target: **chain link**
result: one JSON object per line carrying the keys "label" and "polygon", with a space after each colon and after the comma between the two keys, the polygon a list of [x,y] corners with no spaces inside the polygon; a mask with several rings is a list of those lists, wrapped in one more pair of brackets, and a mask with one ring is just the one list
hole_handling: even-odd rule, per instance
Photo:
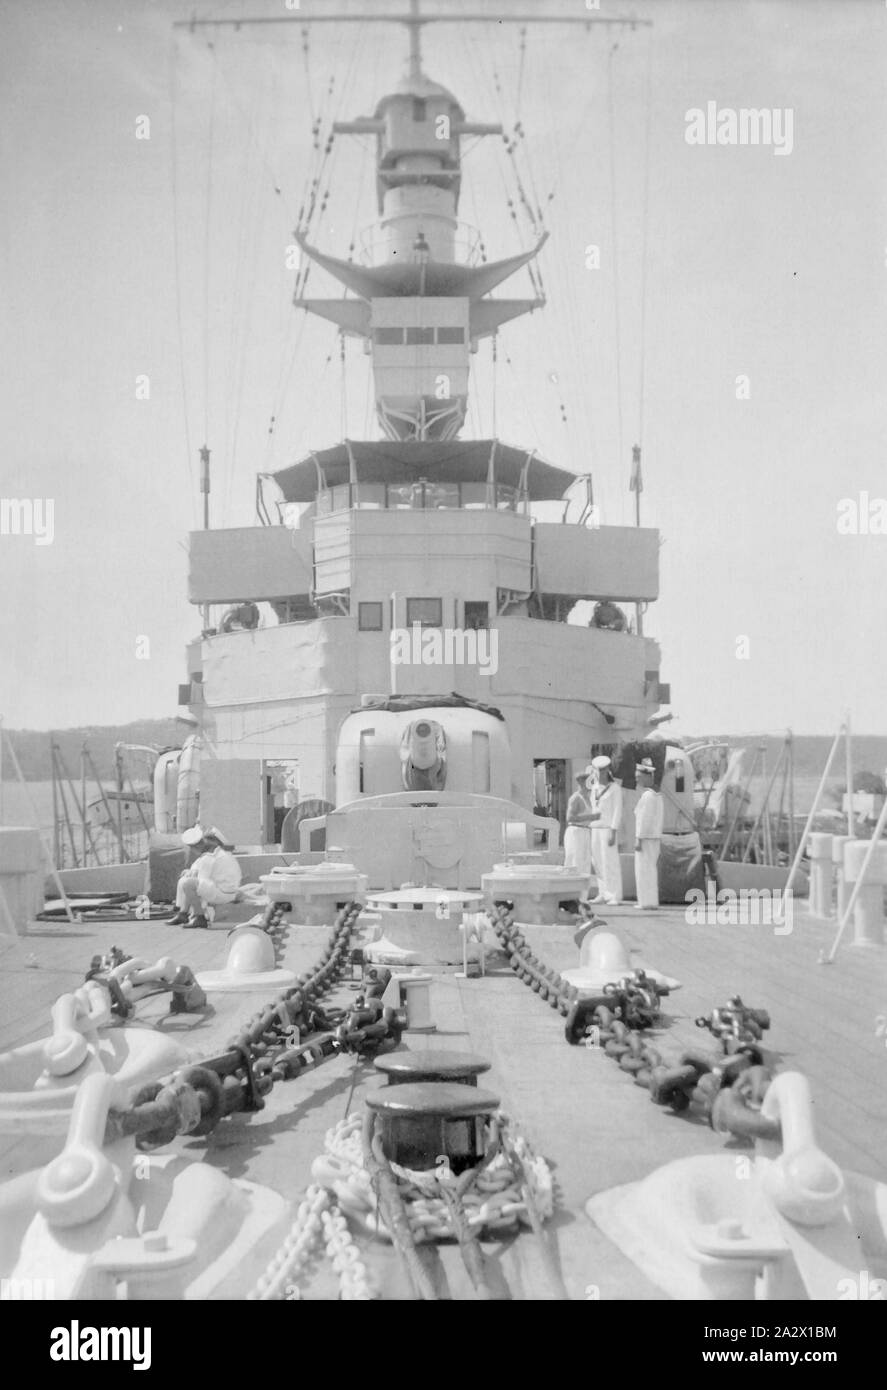
{"label": "chain link", "polygon": [[[105,1137],[106,1144],[127,1135],[136,1135],[138,1148],[150,1150],[167,1144],[178,1134],[208,1135],[223,1117],[241,1110],[259,1110],[276,1082],[292,1077],[336,1051],[335,1030],[346,1011],[321,1009],[316,1000],[330,989],[347,965],[354,924],[362,908],[353,902],[340,911],[317,965],[311,973],[300,976],[296,985],[251,1017],[225,1052],[178,1073],[165,1085],[154,1083],[139,1090],[128,1108],[109,1111]],[[273,932],[280,924],[284,905],[279,905],[267,922]]]}
{"label": "chain link", "polygon": [[[526,1180],[541,1217],[550,1218],[554,1208],[554,1192],[551,1171],[543,1157],[534,1155],[523,1137],[517,1135],[510,1141],[525,1162],[530,1179],[526,1179],[519,1163],[511,1161],[498,1139],[511,1123],[500,1113],[494,1150],[488,1160],[475,1168],[460,1197],[468,1226],[476,1231],[504,1231],[529,1222],[521,1187]],[[363,1160],[360,1116],[351,1116],[326,1133],[324,1154],[312,1164],[312,1177],[335,1193],[341,1207],[373,1233],[390,1239],[390,1234],[381,1220],[377,1195]],[[445,1160],[432,1170],[413,1170],[386,1160],[398,1183],[415,1241],[449,1240],[455,1235],[454,1226],[441,1189],[458,1181]]]}
{"label": "chain link", "polygon": [[312,1184],[300,1204],[292,1228],[247,1297],[249,1301],[301,1300],[301,1289],[296,1280],[305,1271],[321,1238],[339,1282],[339,1297],[344,1301],[371,1301],[379,1295],[376,1286],[351,1235],[345,1218],[338,1206],[332,1203],[324,1187]]}
{"label": "chain link", "polygon": [[766,1010],[747,1008],[739,996],[732,996],[726,1004],[695,1020],[697,1026],[709,1029],[721,1044],[721,1053],[707,1056],[697,1052],[684,1052],[678,1065],[669,1066],[644,1034],[660,1022],[660,995],[669,992],[639,969],[602,989],[597,997],[584,997],[533,954],[506,906],[495,904],[491,924],[518,977],[568,1018],[566,1033],[569,1042],[582,1043],[609,1056],[642,1087],[648,1089],[654,1104],[668,1105],[678,1114],[693,1108],[713,1125],[742,1137],[763,1128],[757,1121],[757,1108],[774,1071],[763,1065],[764,1057],[757,1043],[771,1022]]}

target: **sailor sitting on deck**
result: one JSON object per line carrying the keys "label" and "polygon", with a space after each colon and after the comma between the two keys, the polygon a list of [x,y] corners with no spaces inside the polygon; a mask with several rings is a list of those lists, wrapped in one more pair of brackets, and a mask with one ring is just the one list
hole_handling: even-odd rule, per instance
{"label": "sailor sitting on deck", "polygon": [[182,842],[197,850],[200,856],[179,877],[176,895],[177,913],[168,920],[170,924],[196,928],[207,928],[214,915],[214,907],[235,902],[241,882],[241,869],[224,835],[215,827],[206,832],[198,825],[182,834]]}
{"label": "sailor sitting on deck", "polygon": [[648,757],[636,766],[638,785],[642,790],[635,807],[635,867],[637,907],[642,910],[650,910],[659,907],[658,880],[658,864],[663,826],[664,805],[661,793],[654,789],[655,767]]}

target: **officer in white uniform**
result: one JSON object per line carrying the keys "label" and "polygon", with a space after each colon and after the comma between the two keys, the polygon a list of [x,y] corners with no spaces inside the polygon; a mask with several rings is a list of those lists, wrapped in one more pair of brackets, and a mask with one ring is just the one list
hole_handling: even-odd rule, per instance
{"label": "officer in white uniform", "polygon": [[597,782],[592,791],[592,854],[594,869],[598,882],[598,894],[593,902],[617,905],[622,901],[622,878],[617,837],[622,824],[623,800],[621,785],[613,778],[611,758],[601,755],[592,759],[592,767],[597,775]]}
{"label": "officer in white uniform", "polygon": [[567,825],[564,836],[564,857],[565,867],[570,867],[581,873],[591,875],[592,871],[592,828],[590,822],[592,808],[587,786],[592,770],[590,766],[576,776],[576,789],[569,799],[566,814]]}
{"label": "officer in white uniform", "polygon": [[179,878],[176,896],[177,911],[168,923],[195,928],[207,928],[214,915],[214,907],[235,901],[242,877],[240,867],[225,837],[215,826],[205,833],[199,825],[181,835],[183,843],[201,851],[200,855]]}
{"label": "officer in white uniform", "polygon": [[659,907],[658,884],[658,864],[663,826],[664,806],[662,794],[653,787],[655,769],[651,760],[645,758],[636,768],[638,784],[643,790],[635,806],[635,871],[637,894],[637,909],[650,910]]}

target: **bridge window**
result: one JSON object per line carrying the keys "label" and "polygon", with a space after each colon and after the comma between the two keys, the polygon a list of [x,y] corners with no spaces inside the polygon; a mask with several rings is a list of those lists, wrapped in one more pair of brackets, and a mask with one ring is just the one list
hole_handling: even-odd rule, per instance
{"label": "bridge window", "polygon": [[345,510],[349,510],[351,506],[351,484],[341,484],[329,489],[322,489],[318,491],[316,501],[316,512],[318,516],[328,515],[333,512]]}
{"label": "bridge window", "polygon": [[402,345],[404,341],[405,329],[402,327],[379,327],[374,330],[374,342],[378,345]]}
{"label": "bridge window", "polygon": [[462,344],[465,340],[465,331],[463,326],[444,326],[437,329],[437,340],[438,344]]}
{"label": "bridge window", "polygon": [[424,484],[389,484],[387,488],[387,505],[389,509],[421,509],[424,504]]}
{"label": "bridge window", "polygon": [[482,630],[489,628],[489,603],[480,601],[466,601],[464,605],[464,626],[466,630]]}
{"label": "bridge window", "polygon": [[462,504],[463,508],[472,510],[479,509],[487,510],[490,506],[490,489],[486,483],[471,483],[462,483],[461,488]]}
{"label": "bridge window", "polygon": [[386,505],[385,484],[360,483],[357,489],[357,504],[361,509],[374,510],[384,509]]}
{"label": "bridge window", "polygon": [[434,327],[428,327],[408,326],[406,330],[406,339],[407,345],[433,345],[434,341]]}
{"label": "bridge window", "polygon": [[460,509],[459,484],[441,484],[425,484],[424,493],[425,491],[424,506],[429,509]]}
{"label": "bridge window", "polygon": [[424,628],[440,628],[442,624],[442,600],[438,598],[406,598],[406,624],[408,628],[417,625]]}
{"label": "bridge window", "polygon": [[383,607],[382,602],[369,601],[371,602],[360,602],[358,606],[358,627],[360,631],[383,631]]}

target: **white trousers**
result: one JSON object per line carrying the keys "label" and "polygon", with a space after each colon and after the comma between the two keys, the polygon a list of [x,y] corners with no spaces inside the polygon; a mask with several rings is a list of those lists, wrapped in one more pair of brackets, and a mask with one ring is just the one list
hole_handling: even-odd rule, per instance
{"label": "white trousers", "polygon": [[581,873],[590,875],[592,871],[592,836],[589,828],[580,826],[568,826],[565,831],[564,840],[564,849],[565,867],[569,867]]}
{"label": "white trousers", "polygon": [[622,878],[618,844],[609,845],[610,829],[593,827],[592,832],[592,856],[594,871],[598,881],[598,893],[607,903],[618,904],[622,899]]}
{"label": "white trousers", "polygon": [[660,854],[660,841],[656,839],[643,839],[639,841],[641,847],[640,851],[635,850],[635,874],[638,906],[646,908],[654,908],[659,906],[658,886],[658,861]]}
{"label": "white trousers", "polygon": [[213,907],[231,903],[235,900],[236,893],[228,893],[220,889],[211,879],[204,877],[183,877],[179,879],[176,895],[176,905],[179,910],[185,910],[207,916],[209,921],[214,919]]}

